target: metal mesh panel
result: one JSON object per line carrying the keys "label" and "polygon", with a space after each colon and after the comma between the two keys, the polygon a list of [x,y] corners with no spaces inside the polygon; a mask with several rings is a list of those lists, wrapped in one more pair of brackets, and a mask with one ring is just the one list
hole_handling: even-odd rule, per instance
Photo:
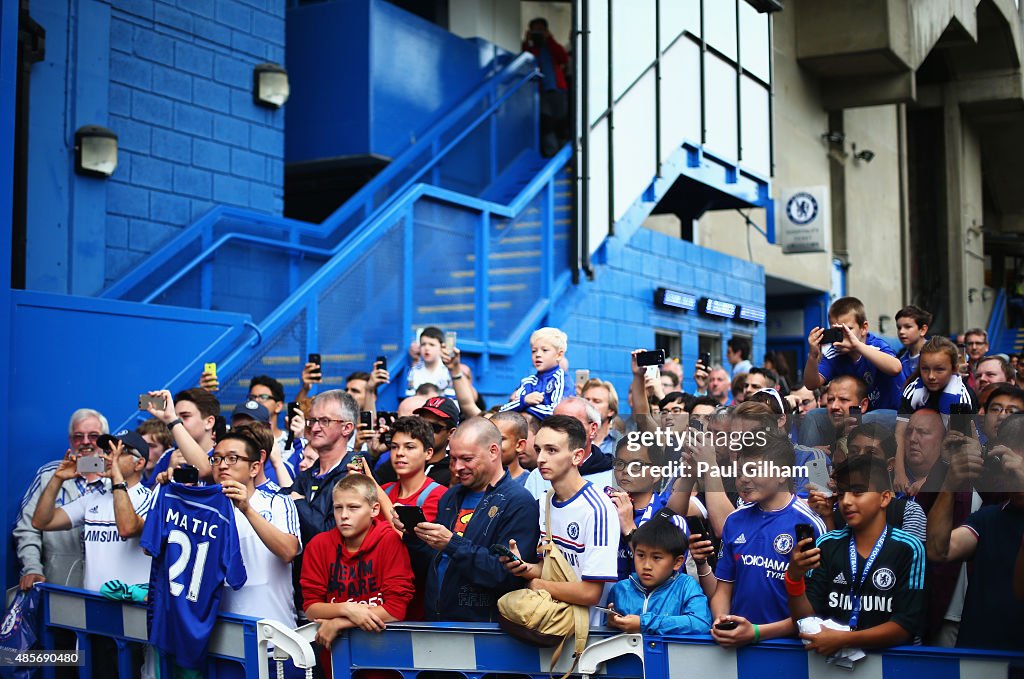
{"label": "metal mesh panel", "polygon": [[435,325],[444,329],[458,331],[459,337],[480,339],[475,302],[476,239],[480,229],[480,212],[425,199],[416,204],[414,214],[414,229],[413,326]]}
{"label": "metal mesh panel", "polygon": [[333,387],[333,378],[339,379],[356,370],[369,370],[376,355],[395,353],[389,346],[403,346],[408,341],[401,329],[404,284],[403,255],[405,218],[400,218],[361,256],[319,295],[317,303],[318,315],[318,336],[312,345],[322,354],[325,379]]}
{"label": "metal mesh panel", "polygon": [[305,357],[307,318],[305,311],[301,311],[289,325],[281,333],[265,342],[256,350],[248,361],[226,379],[221,375],[221,390],[217,395],[226,413],[247,396],[249,379],[254,376],[264,374],[275,378],[283,384],[287,393],[293,394],[298,390],[302,368],[305,362]]}

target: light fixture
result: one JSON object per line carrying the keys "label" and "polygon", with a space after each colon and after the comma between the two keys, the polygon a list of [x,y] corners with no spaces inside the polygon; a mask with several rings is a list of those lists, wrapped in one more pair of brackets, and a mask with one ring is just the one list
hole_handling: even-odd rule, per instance
{"label": "light fixture", "polygon": [[118,158],[118,137],[114,132],[104,127],[93,125],[80,127],[75,133],[75,169],[77,173],[87,176],[106,178],[112,175],[117,166]]}
{"label": "light fixture", "polygon": [[845,140],[845,133],[838,131],[829,131],[822,134],[821,138],[825,141],[832,144],[842,144]]}
{"label": "light fixture", "polygon": [[742,320],[754,323],[763,323],[766,319],[766,310],[762,308],[751,306],[746,306],[744,305],[739,307],[737,317]]}
{"label": "light fixture", "polygon": [[279,108],[285,104],[289,97],[290,91],[287,73],[285,69],[278,64],[269,62],[257,65],[254,69],[254,84],[253,95],[255,103],[271,108]]}
{"label": "light fixture", "polygon": [[676,290],[660,287],[655,290],[655,304],[660,307],[664,308],[688,311],[696,309],[697,300],[696,296],[692,294]]}
{"label": "light fixture", "polygon": [[973,303],[975,297],[979,291],[977,288],[969,288],[968,293],[968,299],[969,303]]}
{"label": "light fixture", "polygon": [[880,315],[878,318],[878,326],[880,335],[885,335],[885,325],[887,321],[891,321],[893,317],[886,315]]}
{"label": "light fixture", "polygon": [[731,319],[735,317],[737,309],[737,305],[726,301],[703,297],[700,301],[698,309],[705,314],[727,319]]}

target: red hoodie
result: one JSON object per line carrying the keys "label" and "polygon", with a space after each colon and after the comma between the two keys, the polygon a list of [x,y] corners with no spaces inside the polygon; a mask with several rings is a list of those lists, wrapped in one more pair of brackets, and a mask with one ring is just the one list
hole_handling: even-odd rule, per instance
{"label": "red hoodie", "polygon": [[[358,602],[382,607],[397,620],[405,620],[407,607],[414,593],[413,576],[408,552],[400,537],[388,523],[375,520],[357,551],[349,552],[338,529],[332,529],[316,535],[304,549],[300,582],[302,591],[304,611],[316,603]],[[325,659],[325,670],[330,668],[329,659]]]}

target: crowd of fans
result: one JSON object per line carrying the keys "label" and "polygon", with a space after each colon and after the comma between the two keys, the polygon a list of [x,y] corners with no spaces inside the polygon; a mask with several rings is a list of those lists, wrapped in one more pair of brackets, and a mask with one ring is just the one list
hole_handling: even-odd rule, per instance
{"label": "crowd of fans", "polygon": [[[296,401],[288,405],[282,384],[267,376],[252,377],[247,398],[222,422],[215,374],[205,373],[198,387],[179,392],[153,391],[140,404],[152,417],[136,430],[109,435],[105,416],[84,407],[71,416],[66,455],[41,467],[24,497],[14,534],[24,590],[41,580],[150,602],[155,616],[182,616],[189,641],[150,638],[183,669],[200,667],[194,648],[219,610],[296,624],[315,620],[324,653],[345,628],[381,631],[391,622],[407,620],[496,622],[499,597],[520,587],[547,591],[555,600],[592,607],[591,625],[652,634],[709,633],[722,646],[735,647],[798,635],[810,649],[842,660],[850,649],[918,643],[983,649],[1019,649],[1024,630],[1024,568],[1024,418],[1024,392],[1016,381],[1017,356],[990,355],[984,330],[970,329],[957,341],[927,334],[931,315],[911,304],[896,314],[901,353],[870,332],[862,302],[842,297],[829,310],[829,327],[811,330],[802,378],[791,373],[781,353],[754,365],[747,339],[730,339],[724,366],[702,357],[693,364],[696,394],[682,392],[681,363],[670,361],[653,370],[638,363],[639,351],[621,357],[633,374],[624,413],[614,386],[582,369],[569,379],[566,333],[543,327],[530,337],[533,368],[502,404],[486,408],[454,343],[438,328],[426,328],[412,346],[407,395],[393,412],[377,411],[377,389],[392,379],[383,361],[347,377],[344,387],[309,395],[323,379],[319,362],[306,363]],[[577,578],[572,583],[545,580],[538,545],[547,532]],[[147,675],[153,659],[140,652],[138,661]]]}

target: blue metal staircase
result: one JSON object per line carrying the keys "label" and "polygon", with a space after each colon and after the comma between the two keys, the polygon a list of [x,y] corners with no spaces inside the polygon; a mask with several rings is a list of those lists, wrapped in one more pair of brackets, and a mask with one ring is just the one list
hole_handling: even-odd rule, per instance
{"label": "blue metal staircase", "polygon": [[367,369],[376,355],[387,354],[393,377],[390,396],[400,397],[407,347],[416,326],[435,325],[458,332],[458,346],[482,368],[481,392],[505,393],[513,370],[501,370],[503,358],[515,354],[569,282],[568,243],[572,219],[572,180],[569,148],[550,159],[540,158],[537,149],[537,101],[532,57],[523,54],[504,66],[319,226],[225,207],[213,210],[103,293],[103,298],[248,314],[249,336],[217,354],[199,357],[169,381],[170,390],[194,385],[202,362],[217,361],[222,383],[220,398],[225,407],[244,398],[249,376],[266,373],[294,388],[307,352],[322,353],[326,386],[339,386],[348,372]]}

